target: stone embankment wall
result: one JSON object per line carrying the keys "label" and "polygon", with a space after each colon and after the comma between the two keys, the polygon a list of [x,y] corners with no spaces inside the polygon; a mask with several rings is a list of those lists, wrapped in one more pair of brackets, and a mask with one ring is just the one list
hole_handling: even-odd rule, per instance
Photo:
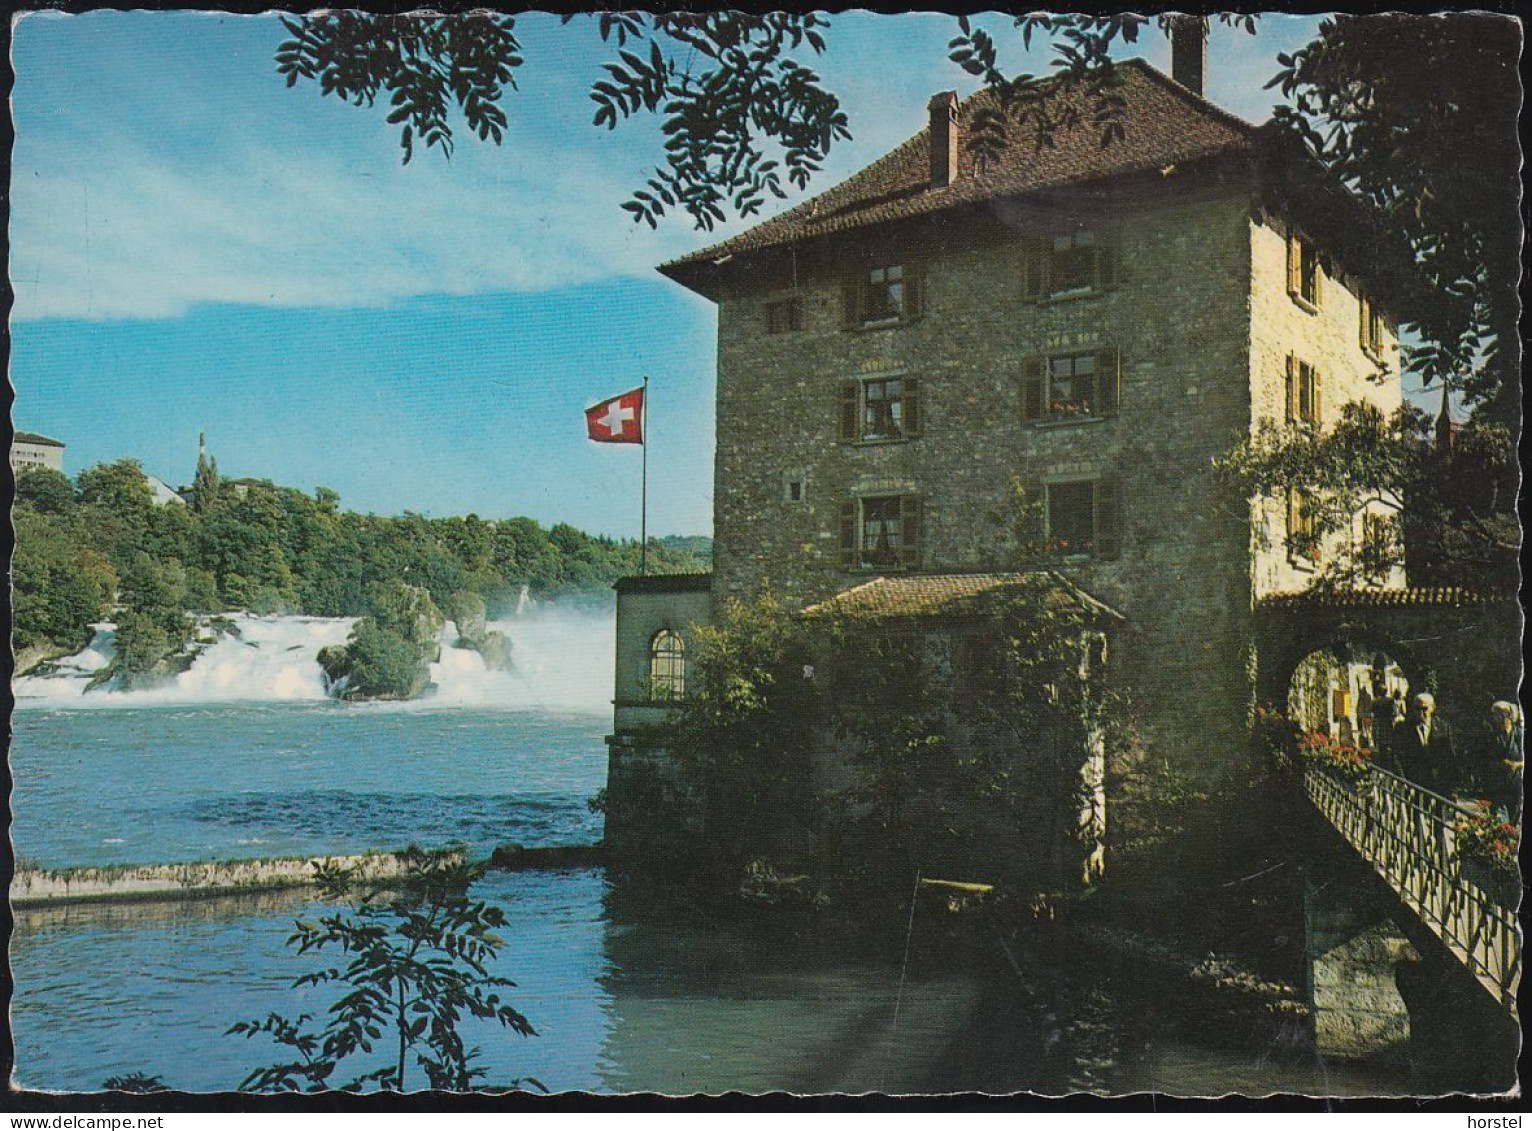
{"label": "stone embankment wall", "polygon": [[319,863],[350,869],[360,882],[390,879],[402,875],[407,867],[403,858],[395,853],[368,853],[354,855],[83,868],[60,870],[17,869],[9,889],[12,907],[40,906],[71,902],[181,899],[306,886],[314,883]]}

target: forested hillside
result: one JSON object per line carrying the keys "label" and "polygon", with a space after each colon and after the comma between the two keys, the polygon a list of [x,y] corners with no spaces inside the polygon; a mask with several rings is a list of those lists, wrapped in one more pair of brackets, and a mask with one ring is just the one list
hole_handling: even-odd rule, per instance
{"label": "forested hillside", "polygon": [[[16,649],[76,650],[90,641],[92,621],[116,620],[119,670],[147,672],[184,650],[195,635],[193,615],[235,611],[340,616],[373,615],[380,597],[397,591],[397,582],[425,592],[440,610],[463,606],[466,594],[478,598],[492,615],[513,607],[524,585],[537,598],[595,591],[639,568],[639,544],[586,534],[564,523],[546,529],[532,519],[485,520],[475,516],[430,519],[411,513],[389,518],[343,511],[337,493],[319,487],[312,496],[267,482],[220,483],[214,466],[199,468],[193,505],[156,504],[138,462],[126,459],[85,469],[73,483],[60,473],[39,469],[19,476],[13,517],[15,528],[13,638]],[[710,542],[692,537],[650,540],[649,572],[683,572],[707,569]]]}

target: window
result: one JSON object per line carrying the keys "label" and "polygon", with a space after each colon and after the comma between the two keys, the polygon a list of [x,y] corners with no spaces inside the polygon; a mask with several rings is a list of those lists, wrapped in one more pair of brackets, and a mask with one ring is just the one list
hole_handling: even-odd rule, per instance
{"label": "window", "polygon": [[1320,306],[1322,291],[1322,271],[1316,246],[1311,241],[1294,232],[1288,239],[1288,287],[1290,295],[1302,305],[1314,311]]}
{"label": "window", "polygon": [[790,479],[785,482],[784,491],[784,501],[791,503],[798,503],[803,501],[805,497],[805,482],[800,479]]}
{"label": "window", "polygon": [[1317,514],[1313,497],[1307,492],[1297,489],[1289,489],[1287,503],[1287,545],[1289,561],[1295,565],[1311,568],[1319,561],[1321,549],[1317,531]]}
{"label": "window", "polygon": [[916,318],[920,315],[922,292],[921,280],[913,268],[906,265],[890,265],[874,268],[848,281],[845,286],[845,323],[850,328],[891,324]]}
{"label": "window", "polygon": [[842,505],[840,538],[841,566],[845,569],[913,569],[919,565],[922,533],[922,509],[920,497],[912,495],[893,495],[845,500]]}
{"label": "window", "polygon": [[1024,297],[1034,300],[1072,297],[1096,293],[1110,288],[1115,284],[1117,253],[1115,242],[1103,233],[1082,229],[1028,241],[1024,251]]}
{"label": "window", "polygon": [[840,389],[839,435],[843,442],[887,442],[914,438],[920,434],[921,420],[918,379],[901,375],[842,382]]}
{"label": "window", "polygon": [[803,300],[797,297],[768,303],[766,309],[767,334],[778,334],[801,330],[803,326]]}
{"label": "window", "polygon": [[1289,355],[1287,361],[1287,372],[1285,398],[1285,415],[1288,423],[1303,422],[1318,425],[1321,421],[1321,398],[1319,373],[1313,365],[1299,360],[1295,355]]}
{"label": "window", "polygon": [[1111,481],[1098,479],[1047,484],[1045,490],[1047,531],[1047,544],[1053,554],[1064,559],[1107,558],[1116,556],[1119,551],[1119,519],[1115,486]]}
{"label": "window", "polygon": [[1364,512],[1361,525],[1361,541],[1359,551],[1359,565],[1366,578],[1373,581],[1381,581],[1395,562],[1396,557],[1393,533],[1393,524],[1388,516],[1375,512]]}
{"label": "window", "polygon": [[685,669],[684,642],[678,634],[669,629],[663,629],[652,638],[650,649],[650,699],[666,701],[680,699],[685,692]]}
{"label": "window", "polygon": [[1057,422],[1097,418],[1114,414],[1117,410],[1120,391],[1120,354],[1114,347],[1083,352],[1029,357],[1024,364],[1023,419],[1035,422]]}
{"label": "window", "polygon": [[1362,351],[1375,360],[1380,360],[1384,350],[1385,328],[1385,320],[1382,314],[1372,303],[1365,293],[1360,293],[1359,298],[1359,337]]}

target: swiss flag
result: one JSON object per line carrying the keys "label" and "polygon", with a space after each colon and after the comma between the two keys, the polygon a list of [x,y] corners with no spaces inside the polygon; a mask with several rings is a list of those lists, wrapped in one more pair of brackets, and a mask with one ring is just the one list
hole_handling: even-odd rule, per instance
{"label": "swiss flag", "polygon": [[643,443],[643,407],[644,389],[640,387],[589,407],[585,410],[589,440],[606,443]]}

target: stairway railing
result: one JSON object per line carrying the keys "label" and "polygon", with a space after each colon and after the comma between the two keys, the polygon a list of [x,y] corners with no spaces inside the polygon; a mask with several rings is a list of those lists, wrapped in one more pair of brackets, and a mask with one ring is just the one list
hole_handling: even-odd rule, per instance
{"label": "stairway railing", "polygon": [[1344,782],[1316,768],[1305,773],[1305,789],[1312,803],[1505,1010],[1514,1014],[1520,973],[1521,933],[1515,910],[1493,898],[1465,874],[1453,827],[1461,816],[1475,812],[1467,806],[1423,788],[1376,766],[1355,783]]}

